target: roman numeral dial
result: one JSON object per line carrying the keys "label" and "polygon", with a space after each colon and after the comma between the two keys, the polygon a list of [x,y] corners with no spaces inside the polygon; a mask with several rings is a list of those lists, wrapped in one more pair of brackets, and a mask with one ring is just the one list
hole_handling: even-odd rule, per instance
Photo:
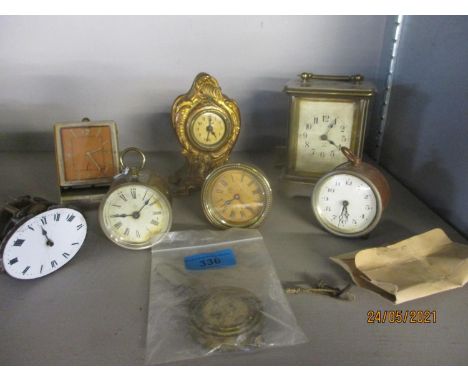
{"label": "roman numeral dial", "polygon": [[161,237],[161,235],[169,230],[172,222],[172,216],[170,204],[163,192],[158,189],[143,184],[135,183],[125,183],[111,191],[106,197],[101,204],[100,211],[100,219],[101,227],[108,238],[117,244],[126,248],[137,249],[142,249],[150,246]]}
{"label": "roman numeral dial", "polygon": [[55,208],[37,215],[28,220],[16,229],[6,243],[3,255],[3,264],[7,273],[13,277],[20,279],[32,279],[45,276],[61,268],[73,258],[81,247],[86,237],[87,227],[85,218],[79,211],[68,208]]}
{"label": "roman numeral dial", "polygon": [[207,179],[203,188],[203,204],[205,214],[212,223],[218,226],[231,227],[247,227],[258,224],[263,220],[267,213],[271,204],[271,189],[267,179],[264,174],[254,167],[241,164],[230,164],[217,168]]}

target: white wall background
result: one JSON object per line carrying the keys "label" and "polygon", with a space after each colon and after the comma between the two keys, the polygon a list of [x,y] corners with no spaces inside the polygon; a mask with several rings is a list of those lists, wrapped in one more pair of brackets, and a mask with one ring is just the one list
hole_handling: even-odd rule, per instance
{"label": "white wall background", "polygon": [[282,142],[286,135],[288,98],[281,92],[286,82],[304,70],[332,74],[360,73],[377,82],[387,19],[383,16],[369,16],[239,17],[192,16],[130,17],[73,16],[69,17],[0,17],[0,150],[53,150],[52,126],[54,122],[79,120],[85,116],[95,119],[114,119],[119,126],[121,147],[134,145],[146,150],[177,150],[178,146],[170,124],[169,113],[174,97],[188,90],[196,73],[206,71],[219,80],[225,94],[238,101],[242,115],[242,128],[237,150],[267,148]]}

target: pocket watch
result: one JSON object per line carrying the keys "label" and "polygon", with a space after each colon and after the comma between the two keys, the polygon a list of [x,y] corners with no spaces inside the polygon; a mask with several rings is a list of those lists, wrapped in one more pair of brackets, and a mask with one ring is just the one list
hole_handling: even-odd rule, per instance
{"label": "pocket watch", "polygon": [[107,191],[114,177],[119,171],[119,159],[117,126],[114,121],[91,121],[86,117],[80,122],[55,123],[54,127],[56,160],[60,191],[61,201],[80,201],[84,200],[92,202],[99,201]]}
{"label": "pocket watch", "polygon": [[240,112],[236,102],[223,94],[217,80],[208,74],[200,73],[196,77],[188,93],[178,96],[172,105],[172,124],[182,148],[182,153],[186,160],[185,164],[170,180],[176,185],[178,194],[187,194],[194,190],[199,189],[208,174],[215,168],[226,162],[237,140],[240,130]]}
{"label": "pocket watch", "polygon": [[232,350],[241,347],[254,345],[262,340],[263,319],[262,306],[260,300],[252,293],[245,289],[236,287],[224,286],[210,289],[204,294],[196,297],[191,300],[189,309],[190,313],[190,330],[192,335],[195,340],[207,348],[213,350]]}
{"label": "pocket watch", "polygon": [[384,175],[374,166],[363,162],[346,147],[342,147],[341,151],[349,162],[339,166],[333,171],[323,176],[317,183],[314,188],[311,201],[313,210],[318,221],[325,229],[336,235],[346,237],[359,237],[368,234],[377,226],[390,199],[390,187]]}
{"label": "pocket watch", "polygon": [[310,195],[312,186],[321,176],[347,160],[340,150],[342,146],[348,147],[358,158],[362,157],[366,126],[368,122],[370,109],[375,92],[375,88],[360,75],[348,76],[332,76],[314,75],[310,73],[302,73],[299,79],[289,82],[285,88],[285,92],[290,96],[290,111],[288,153],[286,170],[284,177],[287,194],[291,196],[300,195]]}
{"label": "pocket watch", "polygon": [[254,228],[259,226],[264,220],[270,211],[272,204],[272,192],[270,184],[268,180],[261,170],[251,165],[240,163],[233,163],[221,166],[212,171],[207,177],[203,185],[202,192],[202,202],[204,213],[210,223],[219,228],[230,228],[234,227],[243,228]]}
{"label": "pocket watch", "polygon": [[72,259],[78,252],[85,240],[87,231],[87,224],[83,215],[77,210],[73,208],[55,204],[38,197],[23,196],[8,203],[1,209],[0,214],[0,269],[13,277],[19,279],[36,279],[47,275],[60,269]]}
{"label": "pocket watch", "polygon": [[[166,232],[170,230],[172,223],[172,212],[168,188],[162,178],[148,172],[142,171],[146,162],[146,158],[143,152],[136,148],[130,147],[121,152],[120,163],[123,172],[117,176],[109,191],[101,202],[99,210],[99,221],[104,234],[114,243],[125,248],[138,250],[151,247],[161,240]],[[141,161],[138,167],[129,167],[124,162],[125,156],[131,152],[135,152],[140,155]]]}

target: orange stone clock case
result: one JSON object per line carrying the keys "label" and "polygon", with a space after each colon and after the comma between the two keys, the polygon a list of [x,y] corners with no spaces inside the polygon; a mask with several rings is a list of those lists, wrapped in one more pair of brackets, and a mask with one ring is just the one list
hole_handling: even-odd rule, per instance
{"label": "orange stone clock case", "polygon": [[90,185],[97,184],[110,183],[113,177],[118,171],[118,161],[117,134],[116,125],[112,122],[83,122],[85,123],[69,124],[56,124],[57,161],[60,178],[60,186]]}

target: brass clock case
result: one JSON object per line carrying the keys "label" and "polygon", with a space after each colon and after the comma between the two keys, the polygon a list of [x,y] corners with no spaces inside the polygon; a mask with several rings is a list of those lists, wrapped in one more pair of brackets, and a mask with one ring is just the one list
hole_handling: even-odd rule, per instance
{"label": "brass clock case", "polygon": [[[182,154],[186,159],[185,165],[170,179],[177,187],[177,194],[187,194],[192,191],[200,188],[207,175],[215,168],[226,162],[238,138],[240,130],[240,111],[236,102],[223,94],[217,80],[208,74],[200,73],[196,77],[190,90],[185,94],[178,96],[173,104],[171,114],[172,124],[178,140],[182,147]],[[198,141],[194,134],[194,123],[197,118],[205,113],[212,113],[218,116],[224,121],[225,131],[222,138],[218,140],[214,145]],[[208,133],[208,124],[206,128]]]}
{"label": "brass clock case", "polygon": [[[203,210],[206,217],[215,227],[224,229],[229,228],[255,228],[261,225],[269,213],[272,207],[273,198],[272,191],[269,181],[261,170],[254,166],[242,163],[229,163],[217,168],[210,173],[204,182],[201,194]],[[239,171],[249,175],[258,184],[263,197],[263,206],[261,212],[249,219],[235,223],[222,216],[215,205],[212,194],[213,188],[217,179],[222,175],[233,171]],[[242,203],[239,199],[237,202]],[[236,199],[234,194],[234,199]]]}

